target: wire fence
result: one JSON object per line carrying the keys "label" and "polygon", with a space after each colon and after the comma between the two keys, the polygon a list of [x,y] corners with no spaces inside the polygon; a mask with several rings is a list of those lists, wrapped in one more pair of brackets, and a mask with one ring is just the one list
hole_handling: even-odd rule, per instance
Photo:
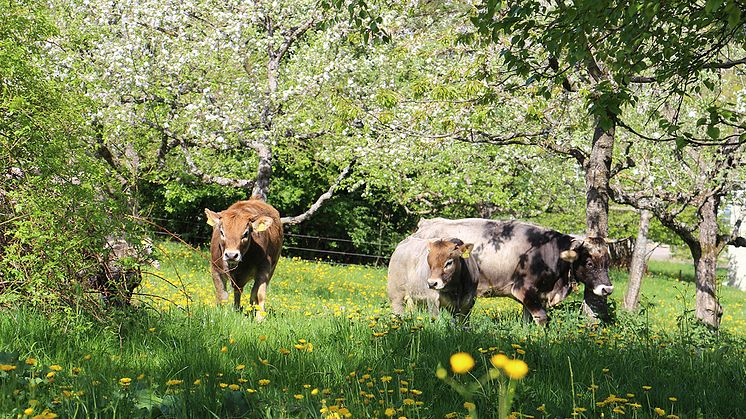
{"label": "wire fence", "polygon": [[[382,265],[387,263],[396,243],[394,242],[354,240],[349,238],[340,238],[288,232],[284,232],[283,255],[286,256],[345,265],[359,264],[370,265]],[[157,230],[154,234],[161,237],[170,239],[176,237],[188,236],[188,242],[208,244],[211,238],[209,235],[203,234],[186,233],[182,235],[161,230]],[[159,225],[164,224],[174,225],[193,224],[187,220],[178,220],[152,217],[148,219]],[[364,248],[375,248],[379,251],[375,253],[365,252]],[[183,231],[187,228],[179,228]]]}

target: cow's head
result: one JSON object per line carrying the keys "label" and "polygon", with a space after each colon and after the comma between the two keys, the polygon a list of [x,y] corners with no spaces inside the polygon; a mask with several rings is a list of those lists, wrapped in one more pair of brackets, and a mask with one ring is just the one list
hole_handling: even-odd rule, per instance
{"label": "cow's head", "polygon": [[437,290],[441,290],[446,287],[453,278],[458,278],[462,263],[461,258],[468,258],[474,244],[465,244],[460,240],[454,239],[443,240],[439,239],[428,242],[428,249],[427,260],[430,270],[430,275],[427,281],[429,288]]}
{"label": "cow's head", "polygon": [[205,212],[208,224],[212,226],[214,230],[218,230],[219,234],[219,242],[223,251],[223,260],[230,265],[234,265],[240,263],[243,256],[250,246],[253,232],[264,232],[273,222],[272,218],[265,216],[253,216],[244,211],[224,211],[216,213],[206,208]]}
{"label": "cow's head", "polygon": [[575,278],[586,286],[591,288],[594,294],[601,296],[606,296],[612,293],[614,288],[609,279],[608,272],[610,261],[610,256],[607,243],[605,239],[596,237],[588,237],[582,240],[572,240],[570,249],[560,252],[560,258],[572,264]]}

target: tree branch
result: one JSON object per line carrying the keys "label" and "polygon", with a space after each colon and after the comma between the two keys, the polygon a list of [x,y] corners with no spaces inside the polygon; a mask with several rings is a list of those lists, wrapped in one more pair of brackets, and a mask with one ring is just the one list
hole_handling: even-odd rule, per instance
{"label": "tree branch", "polygon": [[281,221],[283,225],[293,225],[301,223],[312,216],[322,205],[325,201],[331,198],[342,181],[348,176],[355,162],[354,158],[342,171],[336,180],[325,193],[320,196],[309,208],[308,210],[298,216],[290,217],[282,217]]}
{"label": "tree branch", "polygon": [[187,165],[186,169],[187,173],[191,174],[200,178],[203,182],[217,184],[221,186],[226,186],[238,188],[248,189],[252,188],[254,184],[254,180],[238,179],[234,179],[207,174],[198,168],[192,159],[190,153],[186,144],[182,142],[181,147],[183,151]]}

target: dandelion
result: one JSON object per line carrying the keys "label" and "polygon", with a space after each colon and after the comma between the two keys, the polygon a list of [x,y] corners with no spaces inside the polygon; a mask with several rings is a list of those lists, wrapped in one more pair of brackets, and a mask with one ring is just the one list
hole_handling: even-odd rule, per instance
{"label": "dandelion", "polygon": [[0,364],[0,371],[9,372],[14,370],[18,367],[14,365],[2,364]]}
{"label": "dandelion", "polygon": [[258,338],[260,342],[262,342],[266,341],[267,338],[266,335],[260,335]]}
{"label": "dandelion", "polygon": [[672,396],[672,397],[667,398],[672,402],[677,402],[678,400],[677,398]]}
{"label": "dandelion", "polygon": [[156,331],[156,328],[152,327],[148,329],[149,333],[150,331],[151,333]]}
{"label": "dandelion", "polygon": [[83,360],[88,361],[92,359],[92,355],[88,354],[83,357]]}
{"label": "dandelion", "polygon": [[294,398],[298,400],[302,400],[304,397],[304,395],[302,394],[296,394],[295,393]]}
{"label": "dandelion", "polygon": [[666,411],[658,407],[657,406],[654,410],[657,415],[658,413],[658,416],[664,416]]}
{"label": "dandelion", "polygon": [[166,383],[167,386],[174,386],[179,385],[183,383],[183,380],[173,379],[169,380]]}
{"label": "dandelion", "polygon": [[34,408],[33,407],[29,407],[23,411],[24,415],[31,416],[33,414],[34,410]]}
{"label": "dandelion", "polygon": [[505,366],[509,359],[506,355],[502,354],[496,354],[498,355],[493,355],[490,359],[490,361],[495,368],[501,368]]}
{"label": "dandelion", "polygon": [[46,374],[46,378],[48,379],[52,379],[56,374],[56,372],[52,371],[50,371],[50,372]]}
{"label": "dandelion", "polygon": [[415,404],[415,400],[410,398],[406,398],[403,400],[403,404],[409,406],[411,406]]}
{"label": "dandelion", "polygon": [[460,352],[452,355],[450,358],[451,369],[452,369],[454,373],[461,374],[467,373],[469,371],[474,367],[475,363],[473,357],[469,354],[465,352]]}
{"label": "dandelion", "polygon": [[227,387],[231,390],[234,391],[238,391],[240,388],[240,386],[236,384],[231,384]]}
{"label": "dandelion", "polygon": [[124,377],[119,379],[119,384],[126,387],[127,386],[132,382],[132,379],[128,377]]}
{"label": "dandelion", "polygon": [[200,385],[201,383],[201,379],[196,379],[195,381],[194,379],[193,385]]}
{"label": "dandelion", "polygon": [[224,389],[228,387],[228,384],[226,383],[219,383],[219,387],[222,389]]}
{"label": "dandelion", "polygon": [[311,395],[318,395],[319,391],[319,389],[318,388],[314,388],[311,392],[310,391]]}
{"label": "dandelion", "polygon": [[469,411],[472,411],[476,409],[476,405],[474,403],[470,402],[466,401],[468,402],[464,402],[463,406]]}
{"label": "dandelion", "polygon": [[58,372],[63,370],[63,367],[59,366],[61,365],[51,365],[49,368],[53,371]]}
{"label": "dandelion", "polygon": [[34,358],[30,357],[25,360],[25,364],[32,366],[36,366],[37,364],[37,360]]}
{"label": "dandelion", "polygon": [[269,379],[260,379],[258,382],[260,386],[266,386],[271,383]]}
{"label": "dandelion", "polygon": [[235,367],[235,368],[237,371],[241,371],[241,370],[245,369],[245,365],[244,364],[240,364]]}
{"label": "dandelion", "polygon": [[508,377],[515,380],[519,380],[525,377],[528,372],[528,366],[524,361],[520,360],[511,360],[505,364],[504,369],[505,372]]}
{"label": "dandelion", "polygon": [[648,391],[652,389],[652,387],[651,386],[643,385],[642,388],[644,391]]}
{"label": "dandelion", "polygon": [[228,350],[227,346],[222,346],[221,350],[219,350],[223,353],[227,353],[228,351]]}

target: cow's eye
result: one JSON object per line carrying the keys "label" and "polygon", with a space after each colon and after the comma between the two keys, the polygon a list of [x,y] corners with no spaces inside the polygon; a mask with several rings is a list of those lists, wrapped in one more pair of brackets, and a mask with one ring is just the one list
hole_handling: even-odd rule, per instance
{"label": "cow's eye", "polygon": [[243,234],[242,238],[245,239],[247,239],[249,237],[250,231],[247,229]]}
{"label": "cow's eye", "polygon": [[453,265],[453,261],[454,260],[450,259],[446,261],[444,267],[447,268],[451,267]]}
{"label": "cow's eye", "polygon": [[225,237],[224,230],[223,231],[222,226],[219,231],[221,236],[222,237],[224,238]]}

